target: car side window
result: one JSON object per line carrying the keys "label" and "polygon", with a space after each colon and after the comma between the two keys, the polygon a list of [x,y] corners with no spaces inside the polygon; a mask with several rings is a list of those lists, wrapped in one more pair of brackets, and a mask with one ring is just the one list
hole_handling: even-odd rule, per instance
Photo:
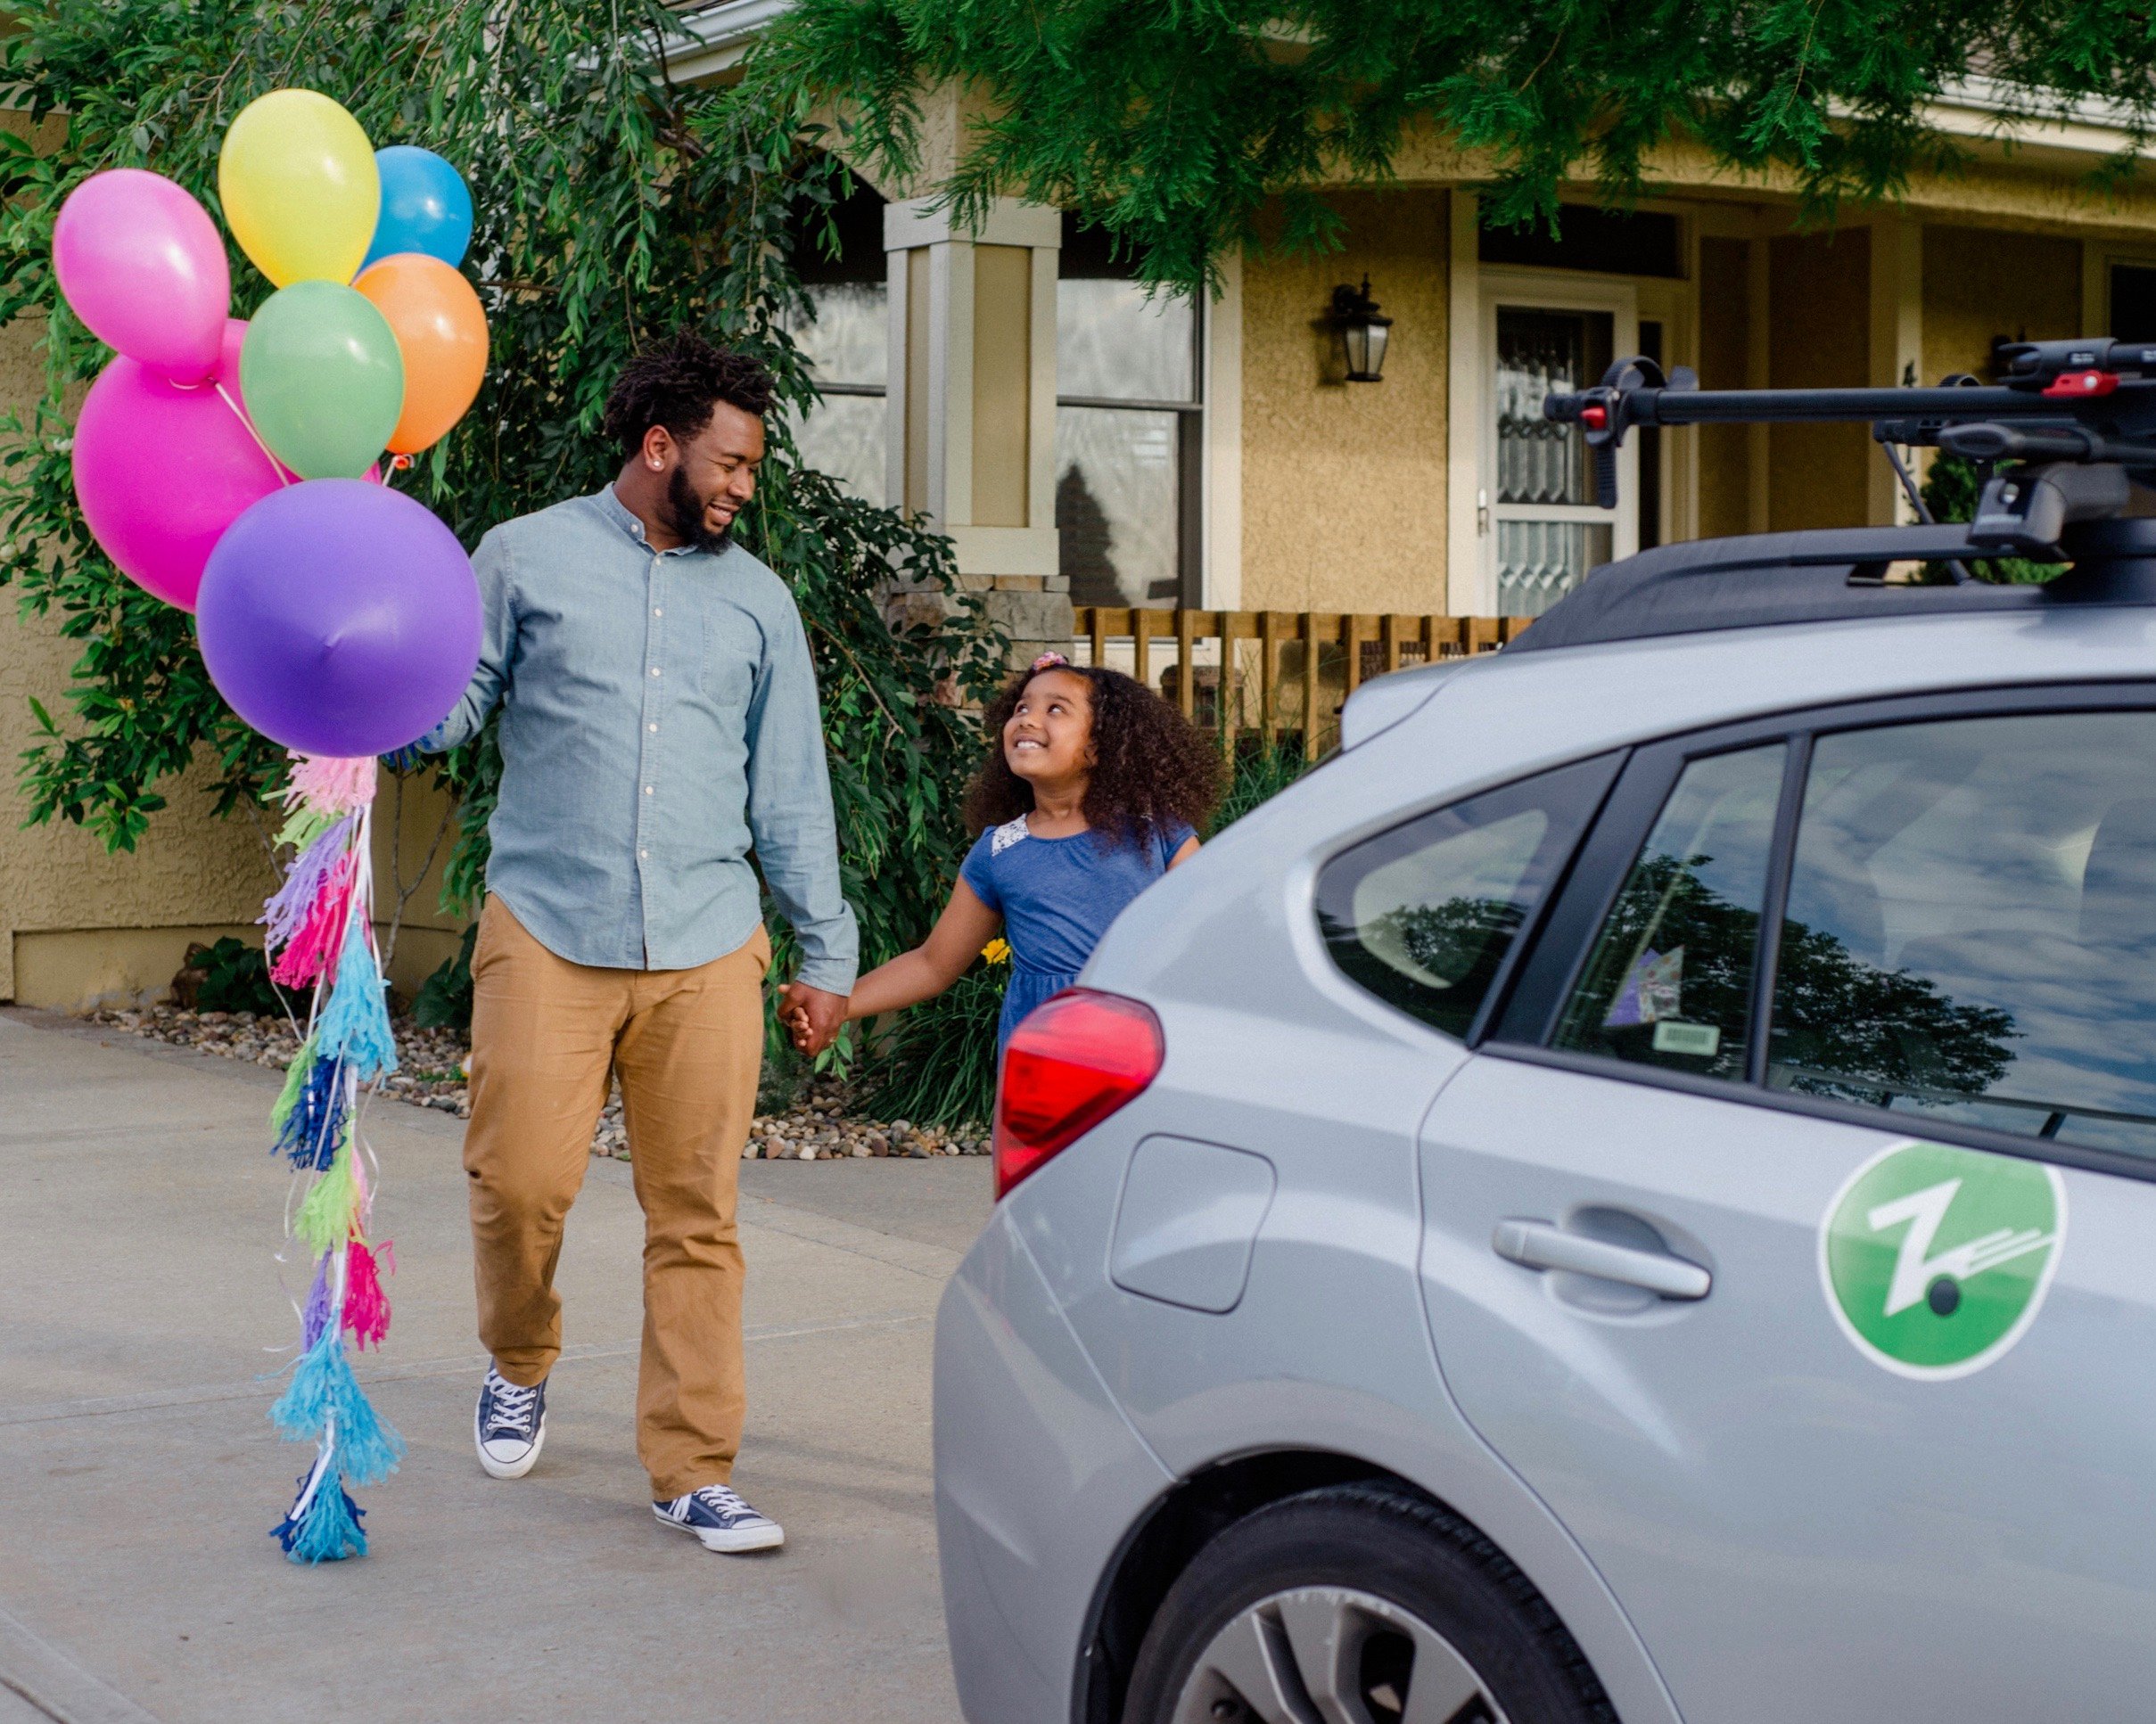
{"label": "car side window", "polygon": [[1767,1080],[1780,1089],[2045,1139],[2156,1156],[2156,712],[2107,710],[1981,717],[1823,735],[1814,743],[1794,852],[1773,994]]}
{"label": "car side window", "polygon": [[1319,924],[1331,960],[1345,976],[1380,999],[1454,1038],[1466,1039],[1518,932],[1545,897],[1614,776],[1615,761],[1606,757],[1555,770],[1429,813],[1354,846],[1324,865],[1316,885]]}
{"label": "car side window", "polygon": [[1555,1047],[1708,1076],[1744,1078],[1758,935],[1786,756],[1783,743],[1691,760],[1685,766],[1623,883],[1559,1020]]}

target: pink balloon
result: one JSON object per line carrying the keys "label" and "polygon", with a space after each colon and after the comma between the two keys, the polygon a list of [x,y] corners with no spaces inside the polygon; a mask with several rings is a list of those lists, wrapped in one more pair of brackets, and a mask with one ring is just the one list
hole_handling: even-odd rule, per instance
{"label": "pink balloon", "polygon": [[93,175],[69,194],[55,223],[53,254],[60,282],[70,305],[94,333],[121,354],[186,383],[201,380],[217,367],[229,306],[230,281],[226,252],[212,219],[195,199],[171,179],[145,170],[119,168]]}
{"label": "pink balloon", "polygon": [[224,335],[221,361],[214,375],[193,386],[182,385],[125,355],[111,360],[89,390],[78,422],[72,453],[75,489],[91,532],[117,565],[149,593],[192,612],[204,567],[225,529],[253,503],[288,482],[240,415],[239,357],[247,324],[230,319]]}

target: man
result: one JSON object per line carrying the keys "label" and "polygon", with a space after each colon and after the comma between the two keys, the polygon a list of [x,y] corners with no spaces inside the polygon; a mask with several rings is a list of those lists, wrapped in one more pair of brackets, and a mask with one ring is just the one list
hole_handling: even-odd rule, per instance
{"label": "man", "polygon": [[612,390],[603,427],[623,457],[609,487],[493,528],[473,558],[485,603],[486,639],[472,685],[424,746],[441,751],[473,737],[498,700],[503,772],[475,956],[470,1122],[465,1140],[481,1338],[493,1358],[479,1393],[473,1432],[481,1468],[496,1479],[523,1477],[543,1447],[547,1378],[560,1350],[560,1302],[552,1285],[564,1229],[613,1073],[621,1080],[636,1192],[646,1220],[637,1441],[660,1521],[727,1553],[777,1547],[784,1533],[729,1488],[745,1415],[736,1174],[753,1108],[764,1031],[763,979],[770,959],[750,848],[804,954],[787,1003],[824,1033],[842,1020],[857,960],[858,932],[840,890],[834,819],[811,657],[790,591],[730,536],[756,485],[772,381],[758,364],[684,332],[630,361]]}

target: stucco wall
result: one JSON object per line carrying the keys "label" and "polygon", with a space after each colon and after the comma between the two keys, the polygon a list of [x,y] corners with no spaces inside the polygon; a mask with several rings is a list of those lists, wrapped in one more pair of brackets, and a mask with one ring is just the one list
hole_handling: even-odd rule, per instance
{"label": "stucco wall", "polygon": [[[1439,191],[1336,194],[1331,201],[1347,223],[1344,250],[1318,257],[1271,255],[1247,260],[1243,274],[1243,606],[1247,609],[1423,612],[1445,610],[1448,312],[1446,194]],[[1334,286],[1367,276],[1383,311],[1395,319],[1382,382],[1346,384],[1326,316]]]}
{"label": "stucco wall", "polygon": [[[1748,247],[1742,240],[1707,237],[1699,242],[1699,320],[1698,371],[1702,389],[1735,389],[1745,385],[1751,333]],[[1748,530],[1749,487],[1749,431],[1743,426],[1714,425],[1677,433],[1695,438],[1700,537],[1736,536]]]}
{"label": "stucco wall", "polygon": [[2013,231],[1928,223],[1922,237],[1923,382],[1935,382],[1952,372],[1984,374],[1994,335],[2015,339],[2064,339],[2092,332],[2081,330],[2083,245],[2075,239]]}
{"label": "stucco wall", "polygon": [[[1775,388],[1863,387],[1869,382],[1870,233],[1860,226],[1833,232],[1783,235],[1770,241],[1768,311],[1770,337],[1769,384]],[[1769,433],[1769,530],[1864,525],[1867,517],[1869,463],[1875,458],[1866,426],[1778,424]]]}

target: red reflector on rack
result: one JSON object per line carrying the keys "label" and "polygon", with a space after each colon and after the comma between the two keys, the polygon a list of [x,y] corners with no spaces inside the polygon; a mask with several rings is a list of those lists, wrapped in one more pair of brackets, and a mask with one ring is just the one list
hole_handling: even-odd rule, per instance
{"label": "red reflector on rack", "polygon": [[1590,430],[1601,430],[1607,428],[1609,417],[1607,406],[1598,404],[1585,406],[1580,412],[1580,423]]}
{"label": "red reflector on rack", "polygon": [[2081,398],[2107,396],[2119,389],[2120,380],[2118,374],[2094,369],[2062,373],[2041,392],[2046,398]]}

